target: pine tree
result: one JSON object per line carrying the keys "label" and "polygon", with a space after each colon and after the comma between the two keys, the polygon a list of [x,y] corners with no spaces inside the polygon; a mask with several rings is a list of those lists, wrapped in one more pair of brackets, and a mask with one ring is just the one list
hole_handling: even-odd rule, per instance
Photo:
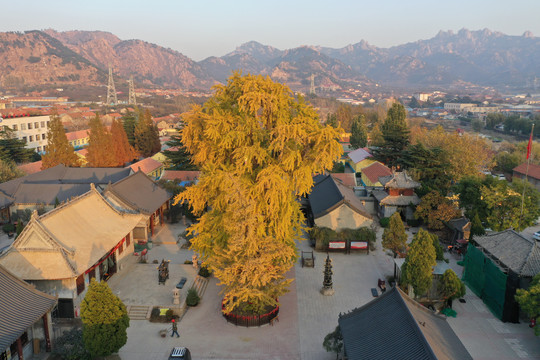
{"label": "pine tree", "polygon": [[389,249],[394,253],[394,257],[396,257],[398,253],[403,253],[406,247],[407,236],[404,225],[401,219],[400,214],[396,212],[390,217],[389,226],[385,228],[383,233],[382,240],[382,247]]}
{"label": "pine tree", "polygon": [[26,147],[26,142],[17,138],[15,135],[13,129],[6,128],[0,131],[0,159],[4,161],[18,163],[22,163],[32,161],[33,155],[36,154],[34,150]]}
{"label": "pine tree", "polygon": [[98,114],[90,121],[89,142],[87,149],[88,153],[86,157],[88,161],[88,165],[91,167],[112,167],[116,166],[117,161],[115,158],[111,134],[103,124]]}
{"label": "pine tree", "polygon": [[355,117],[352,124],[351,131],[350,144],[353,149],[363,148],[367,146],[367,131],[365,123],[365,119],[364,115],[360,115]]}
{"label": "pine tree", "polygon": [[295,198],[309,192],[313,184],[312,175],[330,168],[343,152],[338,142],[340,130],[329,126],[321,127],[315,110],[304,102],[302,96],[296,101],[287,87],[271,81],[268,77],[234,74],[225,86],[216,86],[216,93],[201,107],[196,105],[185,117],[186,125],[183,130],[182,141],[202,173],[198,184],[189,187],[175,198],[175,203],[189,201],[195,215],[201,215],[198,222],[189,228],[190,234],[196,234],[192,241],[192,248],[200,254],[203,261],[224,286],[224,312],[230,312],[235,309],[244,309],[260,314],[269,306],[275,306],[278,298],[286,292],[291,280],[285,278],[285,273],[293,266],[297,256],[295,241],[301,238],[304,217]]}
{"label": "pine tree", "polygon": [[[169,159],[170,163],[170,169],[177,170],[197,170],[197,167],[193,164],[191,160],[191,155],[187,151],[181,141],[181,137],[176,135],[171,136],[171,140],[166,143],[170,148],[161,152]],[[175,149],[172,151],[169,149]]]}
{"label": "pine tree", "polygon": [[370,147],[379,147],[383,145],[384,143],[384,139],[378,123],[376,123],[372,128],[370,133],[369,136],[369,143]]}
{"label": "pine tree", "polygon": [[129,326],[129,319],[125,305],[122,302],[111,290],[105,281],[99,282],[92,278],[86,294],[81,303],[81,318],[83,325],[83,339],[86,348],[93,358],[100,356],[107,356],[117,352],[127,341],[127,329]]}
{"label": "pine tree", "polygon": [[136,151],[143,157],[148,157],[153,155],[161,150],[161,145],[159,137],[159,133],[157,127],[153,122],[150,112],[147,109],[146,112],[139,114],[139,119],[135,127],[134,131],[134,135],[135,139],[134,142]]}
{"label": "pine tree", "polygon": [[416,297],[423,295],[428,291],[432,283],[432,274],[433,268],[436,264],[436,253],[433,244],[432,236],[425,230],[421,228],[415,236],[404,262],[402,269],[402,282],[413,287],[414,293]]}
{"label": "pine tree", "polygon": [[472,221],[470,233],[472,236],[485,235],[485,230],[482,224],[477,211],[476,210]]}
{"label": "pine tree", "polygon": [[48,145],[46,147],[46,152],[42,157],[42,170],[62,164],[66,166],[78,166],[78,156],[75,154],[73,146],[69,143],[63,126],[59,116],[56,113],[50,116],[49,128],[47,134]]}
{"label": "pine tree", "polygon": [[406,117],[408,116],[403,105],[399,103],[394,103],[390,109],[388,110],[387,117],[381,129],[384,142],[380,149],[375,152],[376,157],[388,166],[394,166],[398,164],[398,160],[401,155],[401,152],[409,145],[409,129]]}
{"label": "pine tree", "polygon": [[111,127],[111,137],[113,152],[116,161],[113,166],[123,167],[124,165],[137,157],[136,153],[132,146],[129,144],[128,139],[121,121],[117,119],[118,120],[113,120]]}
{"label": "pine tree", "polygon": [[135,114],[131,112],[128,113],[122,117],[122,121],[126,135],[128,139],[129,144],[133,147],[135,146],[135,137],[134,133],[136,124],[137,122],[137,118]]}

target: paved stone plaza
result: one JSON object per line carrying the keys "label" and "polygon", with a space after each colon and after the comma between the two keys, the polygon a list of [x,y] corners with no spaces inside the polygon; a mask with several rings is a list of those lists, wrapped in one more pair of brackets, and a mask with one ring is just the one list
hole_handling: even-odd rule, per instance
{"label": "paved stone plaza", "polygon": [[[243,328],[226,323],[220,312],[220,289],[215,278],[211,278],[201,304],[195,308],[189,309],[179,323],[180,338],[162,338],[157,334],[161,329],[170,328],[170,324],[151,323],[144,320],[133,320],[128,331],[128,342],[119,352],[120,358],[128,360],[165,360],[173,346],[187,346],[191,351],[194,359],[275,359],[334,360],[336,354],[328,353],[321,347],[324,336],[335,329],[339,312],[346,312],[363,305],[373,299],[370,289],[377,287],[377,279],[393,273],[392,257],[382,252],[380,242],[383,231],[379,231],[377,249],[368,255],[361,252],[348,255],[340,253],[331,253],[335,295],[326,297],[318,293],[322,285],[325,253],[316,253],[315,268],[302,268],[299,261],[287,276],[295,279],[288,293],[280,299],[280,309],[279,322],[258,328]],[[540,359],[540,342],[526,324],[505,324],[494,318],[481,301],[468,290],[465,304],[453,302],[459,317],[449,319],[449,323],[475,359]],[[156,270],[150,265],[130,264],[126,272],[132,272],[134,276],[111,280],[111,287],[121,298],[150,305],[172,300],[171,292],[177,276],[188,276],[188,287],[196,274],[191,267],[183,264],[184,260],[191,259],[192,252],[175,243],[178,235],[184,231],[185,225],[166,225],[157,236],[155,243],[163,243],[149,251],[149,259],[171,259],[171,277],[166,286],[159,285],[164,294],[152,292],[154,282],[158,287]],[[299,244],[299,250],[311,250],[308,241]],[[454,257],[449,264],[457,271],[461,271]],[[138,284],[143,278],[152,284],[146,285]],[[144,274],[146,265],[150,274]]]}

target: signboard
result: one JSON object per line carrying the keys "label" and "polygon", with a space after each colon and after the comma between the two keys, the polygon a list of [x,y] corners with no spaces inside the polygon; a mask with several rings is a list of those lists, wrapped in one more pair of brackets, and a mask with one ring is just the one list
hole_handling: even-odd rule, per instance
{"label": "signboard", "polygon": [[329,242],[329,249],[345,249],[346,247],[346,243],[344,242]]}
{"label": "signboard", "polygon": [[351,249],[368,249],[368,242],[351,241]]}

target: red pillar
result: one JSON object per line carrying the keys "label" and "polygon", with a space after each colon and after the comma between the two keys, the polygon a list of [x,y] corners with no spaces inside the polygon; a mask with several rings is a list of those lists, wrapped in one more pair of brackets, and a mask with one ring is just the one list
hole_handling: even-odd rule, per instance
{"label": "red pillar", "polygon": [[20,336],[17,340],[17,345],[18,359],[20,360],[24,360],[23,353],[23,351],[22,344]]}
{"label": "red pillar", "polygon": [[154,234],[154,214],[152,214],[150,220],[151,235],[153,236]]}
{"label": "red pillar", "polygon": [[46,346],[46,352],[51,352],[51,343],[50,339],[48,322],[48,318],[47,314],[44,314],[43,317],[44,332],[45,336]]}

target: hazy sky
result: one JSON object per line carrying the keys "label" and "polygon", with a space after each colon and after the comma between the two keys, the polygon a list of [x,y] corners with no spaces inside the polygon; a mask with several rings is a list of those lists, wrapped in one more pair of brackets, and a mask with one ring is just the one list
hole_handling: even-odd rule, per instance
{"label": "hazy sky", "polygon": [[0,31],[19,31],[51,28],[59,31],[72,30],[99,30],[111,32],[123,40],[138,39],[174,49],[197,61],[210,56],[222,56],[243,43],[253,40],[282,49],[292,48],[301,45],[319,45],[337,48],[356,43],[363,39],[376,46],[386,47],[433,37],[440,30],[451,30],[455,32],[462,28],[473,30],[486,28],[512,35],[520,35],[527,30],[532,31],[535,36],[540,36],[540,0],[456,0],[443,2],[435,0],[388,0],[354,1],[278,0],[272,1],[252,0],[248,1],[220,0],[156,0],[150,1],[128,0],[96,0],[90,1],[68,0],[0,0],[0,7],[3,13],[0,19]]}

